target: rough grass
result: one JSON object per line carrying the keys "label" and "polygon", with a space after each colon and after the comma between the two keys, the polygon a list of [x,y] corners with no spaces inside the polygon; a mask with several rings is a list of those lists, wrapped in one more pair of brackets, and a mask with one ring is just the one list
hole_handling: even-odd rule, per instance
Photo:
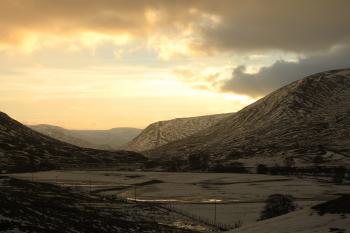
{"label": "rough grass", "polygon": [[[126,206],[115,209],[97,207],[96,203],[107,206],[109,205],[108,200],[104,200],[79,193],[73,193],[69,188],[62,188],[51,184],[35,183],[9,178],[1,178],[0,182],[0,232],[11,230],[15,230],[19,232],[53,233],[72,232],[80,232],[84,233],[99,232],[121,232],[125,233],[132,232],[173,232],[182,233],[191,231],[158,224],[154,219],[145,217],[145,213],[136,216],[137,211],[146,212],[156,212],[157,210],[149,206],[147,210],[141,206]],[[119,205],[115,201],[113,205]]]}

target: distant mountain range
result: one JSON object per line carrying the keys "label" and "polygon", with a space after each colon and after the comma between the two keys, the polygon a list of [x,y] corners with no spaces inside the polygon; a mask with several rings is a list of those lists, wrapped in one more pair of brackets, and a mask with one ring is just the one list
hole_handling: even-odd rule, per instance
{"label": "distant mountain range", "polygon": [[344,70],[333,70],[312,75],[281,88],[234,114],[229,115],[210,127],[195,133],[183,139],[172,142],[147,152],[148,156],[162,160],[169,160],[173,158],[181,158],[186,161],[191,156],[207,157],[212,162],[221,163],[229,161],[237,161],[256,166],[257,163],[276,164],[282,164],[286,161],[292,160],[298,164],[312,164],[316,159],[329,165],[350,165],[350,69]]}
{"label": "distant mountain range", "polygon": [[198,132],[204,129],[214,125],[220,121],[231,115],[231,113],[226,114],[222,114],[202,116],[196,117],[182,118],[178,118],[171,120],[155,122],[150,125],[139,135],[126,145],[124,148],[128,150],[141,152],[157,148],[170,142],[176,141],[185,138]]}
{"label": "distant mountain range", "polygon": [[115,150],[120,149],[120,147],[131,141],[134,138],[142,131],[142,129],[132,128],[115,128],[108,130],[71,130],[56,126],[50,125],[41,124],[39,125],[30,125],[29,127],[36,131],[61,141],[65,142],[82,147],[86,148],[90,148],[108,150]]}
{"label": "distant mountain range", "polygon": [[123,163],[133,163],[146,161],[144,156],[135,152],[125,151],[107,151],[83,148],[76,146],[48,137],[29,128],[14,120],[4,113],[0,111],[0,171],[27,171],[53,169],[69,166],[70,167],[74,166],[82,169],[88,166],[98,167],[112,164],[117,165]]}
{"label": "distant mountain range", "polygon": [[103,131],[88,131],[70,130],[48,125],[31,126],[35,131],[12,119],[4,113],[0,113],[0,169],[5,170],[11,169],[16,170],[55,168],[64,165],[74,165],[83,167],[89,164],[110,164],[122,162],[135,162],[146,161],[145,157],[136,152],[124,151],[106,151],[87,148],[102,148],[112,150],[123,148],[127,150],[140,151],[145,155],[155,161],[162,163],[177,160],[187,163],[195,157],[204,158],[211,164],[222,164],[230,162],[239,162],[253,166],[257,164],[280,165],[290,161],[299,165],[309,165],[316,162],[328,165],[350,166],[350,69],[328,71],[312,75],[281,88],[236,113],[223,114],[186,118],[181,118],[153,123],[140,133],[139,129],[126,128]]}

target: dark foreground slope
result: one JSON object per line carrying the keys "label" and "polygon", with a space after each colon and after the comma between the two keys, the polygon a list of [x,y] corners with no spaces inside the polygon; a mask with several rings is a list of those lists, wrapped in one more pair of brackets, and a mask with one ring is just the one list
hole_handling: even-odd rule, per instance
{"label": "dark foreground slope", "polygon": [[350,69],[346,70],[336,70],[315,74],[281,88],[238,112],[224,119],[217,124],[182,140],[171,143],[149,152],[150,156],[167,160],[174,157],[186,158],[191,155],[210,157],[210,161],[216,160],[220,161],[237,160],[252,164],[261,163],[268,163],[272,164],[281,163],[292,157],[296,163],[307,164],[313,163],[316,159],[329,165],[333,164],[342,165],[350,164]]}
{"label": "dark foreground slope", "polygon": [[145,129],[135,138],[129,143],[124,147],[128,150],[137,151],[144,151],[153,149],[159,147],[168,143],[182,139],[194,134],[204,129],[214,125],[223,119],[229,116],[231,114],[217,114],[215,115],[210,115],[194,117],[182,118],[178,118],[171,120],[155,122],[150,125]]}
{"label": "dark foreground slope", "polygon": [[40,170],[58,168],[66,166],[75,166],[83,168],[92,164],[97,167],[106,164],[135,163],[144,161],[145,158],[141,155],[137,153],[128,151],[117,151],[113,152],[93,149],[82,148],[56,140],[34,131],[9,117],[4,113],[0,112],[0,170],[5,171],[17,171]]}
{"label": "dark foreground slope", "polygon": [[119,233],[142,232],[177,233],[193,232],[187,230],[175,228],[171,224],[166,218],[167,214],[151,206],[147,206],[131,204],[125,204],[115,201],[100,198],[77,192],[73,192],[67,188],[63,188],[49,184],[35,183],[4,177],[0,177],[0,232],[15,232],[20,233],[24,232],[37,233],[72,233],[70,232],[91,233],[95,232],[104,233]]}

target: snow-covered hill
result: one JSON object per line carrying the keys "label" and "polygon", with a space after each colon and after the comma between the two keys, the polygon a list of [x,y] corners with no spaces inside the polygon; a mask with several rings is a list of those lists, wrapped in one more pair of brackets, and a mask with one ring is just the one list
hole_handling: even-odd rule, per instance
{"label": "snow-covered hill", "polygon": [[350,164],[350,69],[329,71],[315,74],[285,86],[250,105],[240,111],[225,118],[215,125],[182,140],[170,143],[149,152],[151,156],[166,159],[176,156],[185,157],[196,154],[209,156],[212,160],[224,161],[231,160],[237,160],[248,163],[268,163],[272,164],[281,163],[288,158],[293,158],[298,163],[311,163],[316,156],[321,156],[325,162],[343,165]]}
{"label": "snow-covered hill", "polygon": [[214,125],[221,120],[229,116],[231,114],[219,114],[215,115],[211,115],[195,117],[183,118],[179,118],[171,120],[165,121],[161,121],[153,123],[143,130],[142,133],[125,146],[126,149],[134,151],[144,151],[153,149],[166,144],[170,142],[180,140],[211,126]]}
{"label": "snow-covered hill", "polygon": [[280,216],[250,224],[244,226],[235,230],[229,231],[226,233],[257,233],[255,232],[264,233],[292,233],[296,232],[301,233],[321,233],[334,232],[345,233],[350,232],[350,220],[349,216],[350,212],[350,195],[345,195],[339,198],[323,203],[319,204],[311,208],[306,208]]}

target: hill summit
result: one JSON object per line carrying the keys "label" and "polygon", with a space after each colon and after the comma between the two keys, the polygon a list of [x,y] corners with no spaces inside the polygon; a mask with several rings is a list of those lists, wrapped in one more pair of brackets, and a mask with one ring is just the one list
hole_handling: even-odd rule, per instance
{"label": "hill summit", "polygon": [[233,160],[255,165],[257,163],[277,164],[291,158],[301,164],[311,164],[316,157],[329,164],[350,164],[350,69],[343,70],[333,70],[315,74],[294,82],[277,90],[236,113],[231,115],[214,125],[182,140],[170,143],[154,150],[148,152],[150,156],[166,160],[175,157],[187,158],[191,155],[206,156],[212,161],[224,161]]}
{"label": "hill summit", "polygon": [[156,122],[151,124],[145,129],[135,138],[125,146],[126,149],[134,151],[145,151],[157,148],[170,142],[176,141],[187,137],[213,125],[217,123],[221,120],[230,115],[230,113],[226,114],[222,114],[210,115],[194,117],[182,118],[178,118],[170,120]]}

